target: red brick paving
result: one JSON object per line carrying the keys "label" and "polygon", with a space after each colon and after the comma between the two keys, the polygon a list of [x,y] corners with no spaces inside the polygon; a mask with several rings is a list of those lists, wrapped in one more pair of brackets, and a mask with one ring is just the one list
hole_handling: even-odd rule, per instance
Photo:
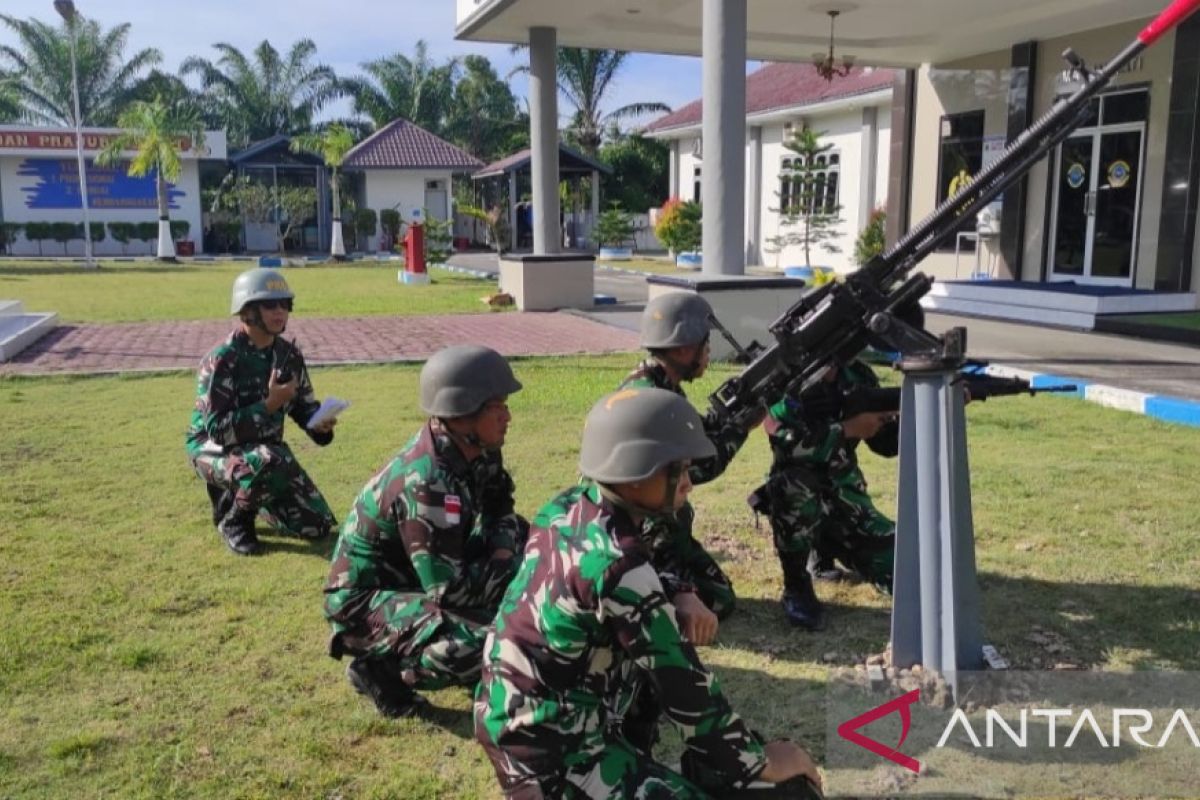
{"label": "red brick paving", "polygon": [[[489,345],[505,355],[550,355],[637,350],[637,334],[572,314],[528,312],[407,317],[317,318],[293,320],[285,337],[295,337],[310,364],[411,361],[422,360],[446,345],[471,343]],[[87,373],[195,368],[203,355],[224,337],[232,327],[228,320],[172,322],[62,325],[6,364],[0,364],[0,374]]]}

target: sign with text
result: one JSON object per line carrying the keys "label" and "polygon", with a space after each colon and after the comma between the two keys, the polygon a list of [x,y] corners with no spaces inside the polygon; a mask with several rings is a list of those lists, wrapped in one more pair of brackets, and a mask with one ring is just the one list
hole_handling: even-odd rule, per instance
{"label": "sign with text", "polygon": [[[38,131],[27,129],[0,127],[0,151],[9,150],[21,151],[40,150],[75,150],[76,146],[75,134],[71,131]],[[99,151],[120,135],[117,133],[97,133],[84,131],[83,136],[84,150]],[[182,137],[177,141],[181,151],[186,152],[190,150],[192,145],[190,138]]]}
{"label": "sign with text", "polygon": [[[74,159],[29,159],[23,160],[17,171],[17,176],[26,180],[20,188],[25,197],[25,207],[32,209],[81,209],[77,163]],[[158,206],[154,175],[139,178],[128,176],[126,162],[103,168],[88,160],[86,170],[89,207],[95,209],[154,209]],[[187,193],[168,182],[167,187],[168,204],[171,209],[179,209],[178,200]]]}

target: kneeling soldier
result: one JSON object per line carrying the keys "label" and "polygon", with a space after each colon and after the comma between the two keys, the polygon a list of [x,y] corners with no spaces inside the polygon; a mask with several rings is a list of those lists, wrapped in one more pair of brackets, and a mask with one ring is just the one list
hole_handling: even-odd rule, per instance
{"label": "kneeling soldier", "polygon": [[244,556],[261,552],[255,528],[255,517],[260,513],[271,526],[284,533],[315,540],[328,535],[337,523],[326,501],[283,440],[284,416],[289,415],[318,445],[325,446],[333,440],[333,418],[312,430],[305,426],[318,407],[301,352],[282,338],[295,297],[281,274],[273,270],[259,268],[239,274],[233,286],[231,313],[239,316],[239,328],[205,357],[200,366],[196,400],[187,437],[187,453],[194,469],[207,483],[216,527],[231,551]]}
{"label": "kneeling soldier", "polygon": [[[730,707],[717,680],[700,661],[694,645],[712,641],[717,621],[686,585],[665,586],[651,562],[643,521],[676,513],[692,488],[688,470],[692,462],[715,455],[693,406],[677,394],[651,388],[621,390],[600,400],[586,419],[579,464],[585,480],[551,500],[536,516],[520,572],[508,589],[485,646],[483,671],[475,702],[475,734],[488,754],[507,798],[705,798],[709,790],[719,796],[755,780],[777,783],[802,775],[819,786],[817,771],[807,752],[789,741],[764,743]],[[624,717],[643,680],[652,683],[663,712],[686,740],[681,774],[653,760],[647,749],[628,738]]]}
{"label": "kneeling soldier", "polygon": [[[639,344],[650,353],[623,381],[620,388],[660,388],[685,397],[681,384],[701,378],[709,366],[709,342],[712,310],[707,301],[697,295],[674,291],[651,300],[643,312]],[[722,620],[734,610],[736,598],[732,582],[693,534],[695,513],[691,503],[684,503],[677,513],[647,520],[647,534],[654,550],[653,563],[663,575],[671,575],[693,584],[704,603]],[[721,474],[744,443],[749,431],[730,423],[723,423],[712,417],[703,419],[703,431],[714,447],[713,456],[696,460],[689,468],[690,482],[697,485],[714,480]]]}
{"label": "kneeling soldier", "polygon": [[426,703],[415,691],[454,684],[473,685],[479,674],[485,626],[494,618],[499,600],[517,568],[528,531],[528,522],[514,513],[512,481],[500,457],[511,416],[505,400],[522,388],[502,356],[483,346],[455,346],[440,351],[429,359],[420,373],[420,405],[430,418],[416,435],[366,484],[342,527],[325,590],[325,614],[334,629],[330,655],[354,654],[346,674],[356,691],[371,698],[382,715],[393,717],[409,715]]}

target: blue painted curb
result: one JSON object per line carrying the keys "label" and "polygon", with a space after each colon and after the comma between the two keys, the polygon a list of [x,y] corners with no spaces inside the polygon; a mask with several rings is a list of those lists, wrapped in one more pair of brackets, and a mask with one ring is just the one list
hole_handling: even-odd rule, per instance
{"label": "blue painted curb", "polygon": [[617,301],[616,297],[602,294],[596,294],[593,299],[594,305],[615,305]]}
{"label": "blue painted curb", "polygon": [[1164,421],[1196,427],[1200,427],[1200,402],[1167,396],[1152,395],[1145,398],[1144,405],[1144,414]]}

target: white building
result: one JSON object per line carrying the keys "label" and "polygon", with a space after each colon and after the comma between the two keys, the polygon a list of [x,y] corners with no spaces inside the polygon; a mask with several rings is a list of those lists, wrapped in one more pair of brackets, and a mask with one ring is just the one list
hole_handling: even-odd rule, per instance
{"label": "white building", "polygon": [[[849,75],[826,82],[810,64],[776,63],[765,66],[746,77],[746,157],[745,214],[746,263],[782,267],[804,264],[803,248],[796,244],[779,247],[771,240],[796,228],[781,225],[781,196],[789,193],[779,174],[794,153],[783,145],[793,132],[806,126],[821,134],[822,142],[833,146],[825,157],[824,184],[829,188],[830,206],[840,206],[836,252],[819,248],[812,254],[814,265],[829,266],[843,273],[854,268],[853,254],[855,238],[866,224],[871,211],[886,202],[893,72],[886,69],[853,69]],[[670,195],[700,202],[704,159],[701,126],[703,103],[698,99],[651,123],[645,131],[648,136],[670,142]]]}
{"label": "white building", "polygon": [[[0,125],[0,220],[12,223],[49,222],[82,223],[82,216],[74,130]],[[134,178],[127,175],[125,164],[102,168],[94,163],[95,156],[121,130],[90,128],[82,130],[90,216],[93,227],[114,222],[135,223],[156,223],[158,218],[154,177]],[[225,161],[227,144],[224,132],[206,131],[203,149],[197,149],[190,140],[181,142],[182,173],[178,182],[169,186],[170,219],[186,221],[197,252],[202,249],[200,161]],[[123,245],[106,233],[105,238],[94,245],[96,255],[154,252],[157,238]],[[22,233],[9,251],[16,255],[63,254],[63,246],[52,240],[32,242]],[[83,255],[82,238],[66,243],[67,254]]]}

